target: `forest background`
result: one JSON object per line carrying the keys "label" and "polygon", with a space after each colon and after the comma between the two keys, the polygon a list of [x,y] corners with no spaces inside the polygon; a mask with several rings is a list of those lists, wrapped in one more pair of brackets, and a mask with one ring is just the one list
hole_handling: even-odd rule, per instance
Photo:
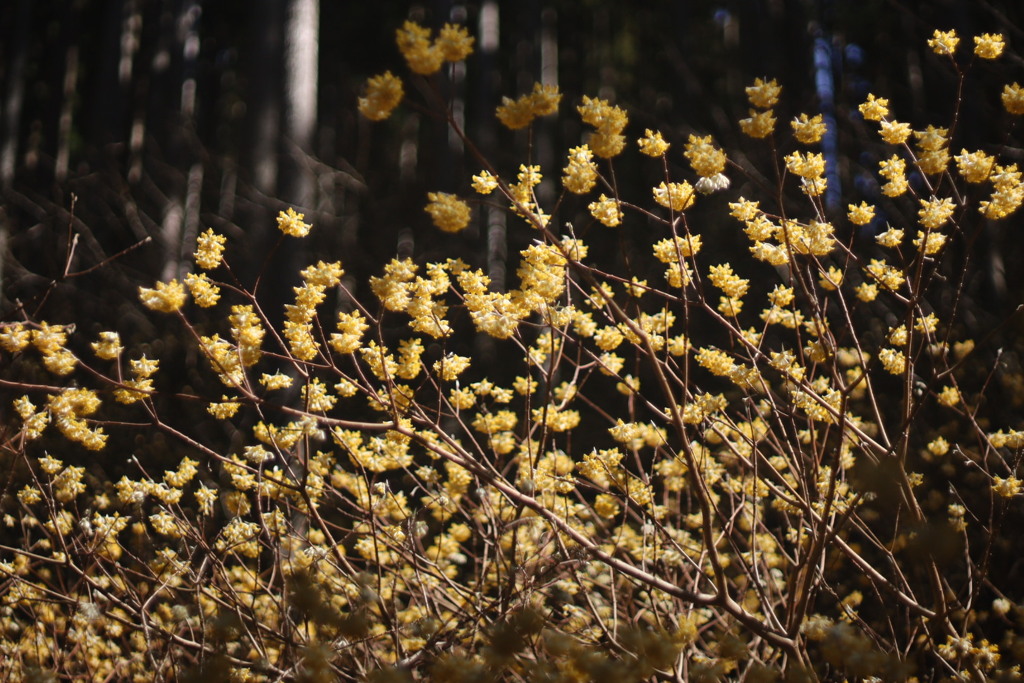
{"label": "forest background", "polygon": [[[471,231],[451,238],[434,232],[422,208],[426,191],[463,191],[473,165],[443,121],[412,109],[382,126],[359,117],[355,104],[367,76],[402,66],[392,31],[409,17],[431,24],[464,23],[480,38],[472,69],[457,71],[451,94],[468,133],[498,166],[512,158],[511,145],[492,114],[502,96],[516,96],[538,81],[558,86],[571,103],[589,92],[627,106],[635,127],[714,135],[727,151],[738,148],[740,134],[734,122],[748,113],[743,87],[757,77],[775,78],[784,87],[792,113],[828,106],[832,117],[848,118],[868,92],[884,92],[912,121],[939,118],[950,113],[952,74],[922,75],[938,59],[924,43],[936,27],[951,27],[968,36],[986,30],[1021,36],[1020,7],[1014,2],[792,0],[649,2],[634,7],[614,2],[433,3],[249,2],[90,0],[44,3],[13,0],[0,6],[0,136],[0,185],[4,198],[0,222],[0,309],[5,319],[18,318],[23,307],[58,318],[75,309],[100,327],[114,320],[132,320],[140,339],[154,339],[153,322],[140,318],[133,290],[155,273],[163,280],[183,274],[197,234],[211,226],[236,242],[230,258],[251,283],[275,241],[274,215],[293,205],[321,229],[299,248],[344,259],[355,285],[393,256],[444,254],[487,259],[487,272],[499,286],[506,284],[507,258],[523,246],[507,236],[500,213],[480,213]],[[986,84],[1020,71],[1019,57],[1008,55],[999,72],[986,74],[964,93],[963,128],[967,136],[989,130],[1001,112],[979,94]],[[1020,291],[1021,255],[997,234],[983,246],[991,262],[989,302]],[[837,181],[828,194],[832,202],[871,171],[851,136],[839,134],[829,152]],[[533,145],[536,162],[546,169],[580,137],[581,123],[540,121]],[[619,182],[646,187],[649,178],[635,169],[623,169]],[[289,282],[266,283],[265,291],[289,297]],[[541,198],[552,198],[557,188],[549,181],[540,186]],[[270,277],[294,277],[287,268],[270,268]],[[93,268],[117,255],[117,267]],[[303,263],[299,254],[276,255]]]}
{"label": "forest background", "polygon": [[[783,0],[662,2],[370,3],[285,0],[274,2],[91,0],[45,3],[11,0],[0,7],[0,321],[73,323],[83,338],[70,343],[83,358],[100,331],[116,329],[127,348],[161,358],[161,374],[181,383],[151,397],[157,412],[169,422],[185,423],[212,449],[227,452],[238,440],[201,406],[174,401],[174,391],[217,398],[222,388],[175,317],[155,315],[139,304],[139,288],[191,273],[197,236],[210,228],[227,238],[227,259],[242,288],[257,289],[272,327],[279,326],[302,267],[319,259],[342,260],[344,296],[371,302],[368,280],[395,256],[423,263],[457,257],[485,272],[498,293],[514,288],[519,254],[537,239],[512,214],[489,205],[474,212],[469,228],[457,234],[440,233],[423,210],[428,191],[469,195],[469,179],[481,166],[436,107],[445,108],[495,168],[516,168],[525,147],[548,176],[534,191],[541,207],[559,197],[558,168],[587,130],[573,112],[583,95],[603,97],[627,109],[630,143],[649,127],[678,143],[666,162],[672,174],[687,172],[680,149],[689,135],[710,135],[744,174],[732,174],[729,199],[762,191],[777,180],[752,169],[770,169],[775,149],[757,151],[735,124],[751,112],[744,89],[756,78],[774,79],[784,88],[777,120],[787,122],[802,112],[821,112],[830,130],[821,143],[829,185],[819,202],[823,216],[845,220],[848,201],[878,200],[878,154],[862,143],[875,133],[858,108],[871,92],[881,94],[916,128],[957,120],[957,147],[984,148],[994,131],[1007,131],[998,150],[1003,164],[1024,159],[998,95],[1005,84],[1024,79],[1024,62],[1015,48],[966,79],[926,43],[937,28],[965,36],[1000,32],[1011,47],[1024,44],[1024,10],[1015,2]],[[939,282],[965,264],[955,295],[961,334],[985,340],[990,355],[970,383],[986,417],[971,429],[1018,428],[1024,399],[1020,321],[1014,314],[1024,291],[1024,256],[1015,215],[972,232],[968,246],[953,244]],[[385,122],[371,123],[356,111],[368,77],[386,70],[406,73],[394,34],[407,18],[437,29],[447,21],[468,26],[476,51],[431,82],[407,81],[407,101]],[[183,446],[160,430],[112,429],[107,449],[97,454],[72,451],[52,429],[32,447],[32,454],[53,451],[87,467],[89,483],[97,489],[136,473],[140,461],[154,472],[176,467]],[[604,271],[645,279],[650,262],[651,222],[632,215],[618,231],[605,231],[582,203],[563,206],[556,224],[572,224]],[[1018,497],[981,522],[984,550],[965,559],[968,584],[976,557],[998,590],[971,586],[970,595],[1019,601],[1022,539],[1009,531],[1024,521]],[[0,425],[5,447],[0,505],[4,514],[21,509],[17,491],[30,468],[12,406],[25,385],[43,381],[36,361],[14,354],[0,357]],[[527,93],[536,81],[561,89],[565,115],[538,119],[529,134],[503,129],[493,114],[503,98]],[[748,255],[726,210],[709,202],[686,214],[703,238],[702,258],[717,264]],[[465,328],[444,347],[473,358],[473,372],[511,384],[499,343]],[[621,196],[646,197],[666,171],[634,156],[615,161],[616,187]],[[912,224],[914,213],[881,207],[872,220],[841,236],[847,243],[868,244],[891,223]],[[306,240],[283,242],[274,218],[293,206],[316,228]],[[978,486],[966,454],[960,471],[933,466],[937,479],[989,492],[988,479]],[[3,545],[15,547],[24,529],[0,529]],[[1016,473],[1021,449],[1014,444],[1003,465]],[[918,171],[909,181],[919,191],[924,179]],[[345,417],[373,415],[365,406]],[[779,190],[779,206],[794,206]],[[908,376],[907,397],[918,387]],[[934,504],[943,517],[948,500]]]}

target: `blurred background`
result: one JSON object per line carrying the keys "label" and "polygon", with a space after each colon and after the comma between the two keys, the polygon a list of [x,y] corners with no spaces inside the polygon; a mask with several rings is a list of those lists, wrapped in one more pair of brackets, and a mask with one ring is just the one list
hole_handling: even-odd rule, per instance
{"label": "blurred background", "polygon": [[[581,143],[581,127],[572,109],[585,93],[610,99],[630,112],[629,139],[658,127],[672,143],[673,172],[689,177],[680,149],[689,133],[712,134],[735,162],[768,173],[772,162],[767,146],[740,139],[736,121],[748,114],[743,88],[756,77],[776,78],[784,87],[778,127],[800,112],[823,112],[843,129],[825,147],[834,170],[829,208],[877,194],[875,155],[866,157],[856,107],[869,91],[889,96],[896,117],[915,125],[949,125],[957,77],[952,67],[929,51],[924,43],[933,30],[955,28],[966,38],[981,32],[1004,32],[1010,48],[997,65],[985,64],[966,84],[957,145],[970,145],[1007,122],[997,100],[1003,83],[1024,77],[1017,45],[1023,44],[1020,2],[857,0],[688,0],[629,3],[595,0],[405,4],[399,2],[136,0],[10,0],[0,4],[0,248],[0,314],[3,318],[92,319],[103,329],[116,320],[135,322],[143,339],[154,332],[136,306],[135,287],[188,272],[196,233],[211,227],[230,236],[228,256],[241,283],[250,287],[262,271],[265,295],[288,298],[289,265],[305,263],[309,255],[344,261],[353,291],[391,255],[458,256],[486,268],[499,288],[507,284],[506,260],[530,238],[527,230],[511,229],[502,210],[480,210],[472,228],[456,237],[438,233],[422,210],[427,190],[469,194],[469,176],[480,168],[438,118],[422,106],[440,91],[485,155],[510,176],[527,158],[547,173],[540,199],[555,200],[565,149]],[[464,23],[477,38],[475,55],[431,82],[406,79],[407,100],[387,123],[371,124],[357,115],[355,103],[366,78],[387,69],[408,77],[394,43],[394,31],[408,17],[436,30],[446,22]],[[558,84],[565,94],[560,115],[540,121],[531,140],[498,127],[492,112],[502,97],[525,93],[535,81]],[[617,179],[623,197],[645,202],[661,170],[633,153],[620,160]],[[285,206],[296,206],[316,226],[311,240],[278,248],[274,217]],[[587,230],[586,201],[565,206],[555,220]],[[610,244],[618,254],[633,241],[650,242],[634,219]],[[994,296],[1006,295],[1005,273],[985,283]],[[702,218],[715,224],[728,221],[721,206]],[[744,179],[733,173],[731,199],[743,193]],[[1003,159],[1021,151],[1008,140]]]}
{"label": "blurred background", "polygon": [[[783,87],[779,127],[799,113],[824,113],[843,125],[829,153],[844,200],[870,199],[873,159],[863,160],[855,107],[869,90],[890,96],[897,119],[948,126],[956,74],[924,44],[933,30],[954,28],[966,38],[981,32],[1004,32],[1011,48],[994,68],[987,65],[967,85],[959,144],[1005,123],[997,103],[1001,84],[1024,75],[1016,45],[1024,43],[1018,2],[783,0],[618,2],[598,1],[431,3],[259,0],[248,2],[185,0],[8,0],[0,4],[0,251],[3,265],[0,310],[4,319],[90,315],[100,328],[126,316],[145,327],[134,300],[137,285],[184,274],[199,231],[211,227],[229,236],[228,257],[243,284],[250,287],[270,259],[262,287],[272,296],[275,279],[288,279],[286,264],[309,260],[279,247],[273,218],[283,207],[296,206],[315,226],[312,239],[295,248],[346,262],[354,290],[391,255],[459,255],[487,268],[500,288],[507,281],[506,259],[521,247],[501,211],[480,211],[473,228],[455,237],[441,236],[422,211],[426,190],[445,190],[469,196],[468,177],[479,168],[444,124],[416,102],[430,102],[432,87],[451,99],[456,114],[486,156],[510,176],[526,160],[541,164],[548,177],[541,198],[554,201],[565,150],[581,141],[581,125],[571,109],[584,94],[604,96],[629,110],[631,139],[657,127],[674,143],[673,162],[687,175],[680,149],[688,133],[713,134],[737,163],[755,165],[752,140],[739,140],[736,120],[747,116],[743,88],[757,77],[776,78]],[[409,17],[435,30],[447,22],[465,24],[477,39],[475,55],[434,81],[407,81],[407,101],[386,123],[372,124],[356,115],[355,100],[368,77],[386,70],[408,77],[394,44],[394,31]],[[502,96],[522,94],[536,81],[558,84],[565,94],[560,115],[541,121],[527,150],[525,135],[498,128],[493,113]],[[617,175],[623,196],[647,200],[650,182],[660,171],[631,154]],[[567,208],[555,219],[589,222],[584,203]],[[627,224],[626,241],[643,227]],[[707,220],[725,221],[721,206]]]}

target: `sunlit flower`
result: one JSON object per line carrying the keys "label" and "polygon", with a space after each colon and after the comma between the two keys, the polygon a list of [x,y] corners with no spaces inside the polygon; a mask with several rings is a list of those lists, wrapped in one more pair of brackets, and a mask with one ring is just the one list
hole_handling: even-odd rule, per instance
{"label": "sunlit flower", "polygon": [[919,199],[922,208],[918,211],[919,223],[924,227],[930,229],[937,229],[946,223],[952,215],[956,208],[952,198],[939,198],[933,197],[929,200]]}
{"label": "sunlit flower", "polygon": [[959,41],[955,30],[952,30],[944,32],[937,29],[933,32],[933,37],[927,41],[928,45],[936,54],[952,56],[956,51]]}
{"label": "sunlit flower", "polygon": [[822,138],[827,130],[821,114],[810,117],[805,113],[791,121],[791,126],[794,131],[794,135],[798,141],[804,144],[817,144]]}
{"label": "sunlit flower", "polygon": [[694,202],[695,192],[693,187],[686,181],[679,183],[667,183],[663,182],[653,189],[653,196],[655,201],[662,206],[677,212],[682,211],[692,206]]}
{"label": "sunlit flower", "polygon": [[154,289],[139,287],[140,301],[149,309],[161,312],[170,313],[179,310],[184,304],[186,299],[185,288],[176,278],[168,282],[157,282]]}
{"label": "sunlit flower", "polygon": [[614,198],[610,198],[601,193],[598,200],[591,203],[588,207],[593,217],[608,227],[616,227],[620,225],[623,215],[618,203]]}
{"label": "sunlit flower", "polygon": [[972,183],[979,183],[983,182],[989,178],[995,166],[996,158],[987,154],[980,150],[969,153],[966,149],[962,149],[961,154],[954,157],[958,170],[967,182]]}
{"label": "sunlit flower", "polygon": [[117,332],[104,331],[99,334],[99,340],[91,345],[97,357],[106,360],[114,360],[119,356],[123,349],[120,343],[120,338]]}
{"label": "sunlit flower", "polygon": [[905,143],[909,137],[912,131],[909,123],[894,121],[881,121],[880,126],[880,135],[886,143],[897,145]]}
{"label": "sunlit flower", "polygon": [[1005,85],[1001,97],[1003,105],[1007,112],[1011,114],[1018,115],[1024,114],[1024,89],[1018,83],[1014,83]]}
{"label": "sunlit flower", "polygon": [[778,103],[778,99],[781,92],[781,88],[775,79],[766,82],[762,78],[757,78],[752,86],[746,87],[745,91],[750,102],[753,106],[762,109],[768,109],[773,107]]}
{"label": "sunlit flower", "polygon": [[305,237],[309,232],[311,225],[303,222],[304,214],[296,212],[293,208],[289,207],[286,211],[280,211],[277,220],[278,228],[286,235],[294,237]]}
{"label": "sunlit flower", "polygon": [[1004,47],[1004,40],[1002,34],[992,34],[986,33],[979,36],[975,36],[973,40],[975,44],[974,52],[978,57],[988,60],[993,60],[997,58],[1002,54]]}
{"label": "sunlit flower", "polygon": [[653,157],[663,156],[671,146],[663,138],[661,132],[649,129],[645,129],[645,136],[637,141],[641,152],[646,155]]}
{"label": "sunlit flower", "polygon": [[866,120],[875,121],[880,121],[889,114],[888,103],[888,99],[884,98],[876,98],[873,94],[869,94],[867,100],[859,106],[859,110]]}
{"label": "sunlit flower", "polygon": [[774,131],[776,121],[773,110],[763,110],[765,111],[749,110],[749,118],[741,119],[739,123],[741,131],[752,138],[759,139],[766,137]]}
{"label": "sunlit flower", "polygon": [[455,195],[441,192],[432,192],[427,194],[430,202],[424,209],[430,215],[435,225],[444,232],[458,232],[466,228],[470,221],[470,207]]}
{"label": "sunlit flower", "polygon": [[197,305],[204,308],[212,307],[219,301],[220,295],[220,288],[212,283],[208,278],[206,273],[195,274],[190,272],[185,278],[185,283],[188,287],[191,294]]}
{"label": "sunlit flower", "polygon": [[725,169],[727,158],[723,151],[714,147],[711,136],[699,137],[690,134],[684,151],[684,155],[697,175],[704,177],[712,177],[722,173]]}
{"label": "sunlit flower", "polygon": [[197,237],[197,249],[194,254],[198,267],[205,269],[213,269],[220,265],[226,240],[226,236],[217,234],[211,229],[209,229]]}
{"label": "sunlit flower", "polygon": [[486,170],[482,170],[480,174],[472,176],[472,187],[478,194],[487,195],[491,193],[499,186],[498,179]]}
{"label": "sunlit flower", "polygon": [[597,167],[593,160],[593,155],[587,144],[569,149],[568,163],[563,172],[563,184],[568,191],[577,194],[585,194],[593,188],[597,181]]}
{"label": "sunlit flower", "polygon": [[506,97],[502,97],[502,104],[497,107],[496,115],[500,122],[508,128],[514,130],[523,128],[531,124],[535,118],[555,113],[562,96],[556,86],[535,83],[532,92],[521,96],[515,100]]}
{"label": "sunlit flower", "polygon": [[866,225],[873,220],[875,213],[875,207],[867,204],[865,201],[858,205],[848,204],[848,217],[850,221],[856,225]]}

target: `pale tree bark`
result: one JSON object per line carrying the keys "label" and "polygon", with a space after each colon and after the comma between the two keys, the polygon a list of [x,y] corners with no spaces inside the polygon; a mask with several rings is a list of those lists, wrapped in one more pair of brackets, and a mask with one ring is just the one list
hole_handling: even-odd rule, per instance
{"label": "pale tree bark", "polygon": [[[3,139],[0,145],[0,195],[6,198],[11,189],[14,178],[18,153],[18,141],[25,90],[25,75],[32,4],[31,0],[20,0],[17,13],[15,37],[7,74],[7,86],[2,111],[2,129]],[[4,208],[0,206],[0,311],[5,310],[5,266],[8,260],[8,242],[10,231],[10,217]]]}
{"label": "pale tree bark", "polygon": [[287,9],[284,50],[285,67],[284,72],[284,153],[282,157],[287,171],[281,178],[280,188],[281,198],[288,203],[304,208],[313,208],[316,184],[311,155],[317,121],[319,13],[319,0],[290,0]]}
{"label": "pale tree bark", "polygon": [[200,46],[199,25],[202,10],[199,0],[182,0],[176,17],[177,41],[173,43],[181,56],[179,119],[171,138],[177,143],[169,152],[171,164],[184,176],[181,180],[175,179],[175,185],[169,192],[161,223],[161,239],[166,249],[162,280],[181,277],[188,268],[188,256],[192,251],[199,225],[200,196],[203,174],[203,168],[198,151],[195,131],[196,77]]}

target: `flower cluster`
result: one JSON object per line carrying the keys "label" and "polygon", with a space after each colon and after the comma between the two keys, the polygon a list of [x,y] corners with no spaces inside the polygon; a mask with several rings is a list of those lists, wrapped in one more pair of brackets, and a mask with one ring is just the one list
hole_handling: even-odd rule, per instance
{"label": "flower cluster", "polygon": [[[309,259],[281,314],[230,277],[228,239],[208,229],[196,238],[194,274],[139,290],[144,309],[170,313],[192,349],[183,363],[159,343],[136,345],[116,331],[93,331],[83,342],[72,324],[0,322],[0,352],[29,379],[2,381],[18,389],[0,449],[13,463],[3,521],[13,541],[0,547],[0,668],[19,681],[49,670],[67,679],[142,680],[220,675],[233,680],[329,679],[344,671],[375,680],[705,680],[906,679],[912,666],[965,680],[1012,680],[1022,662],[1016,629],[1024,609],[1013,601],[1013,538],[1001,524],[1024,493],[1019,415],[1024,389],[1018,354],[968,336],[978,316],[964,258],[982,230],[1024,203],[1021,173],[1001,146],[962,148],[956,126],[894,121],[887,100],[870,95],[858,111],[879,135],[863,142],[868,192],[848,198],[845,212],[825,212],[826,155],[810,149],[827,133],[822,115],[799,114],[777,160],[777,184],[758,198],[707,196],[698,208],[732,216],[722,224],[694,218],[695,193],[728,190],[726,153],[707,136],[688,136],[686,178],[668,162],[669,141],[652,128],[627,150],[625,110],[586,96],[576,110],[593,131],[567,145],[560,197],[547,207],[540,164],[504,166],[479,157],[471,187],[525,221],[509,284],[497,283],[471,258],[395,256],[364,283],[354,283],[339,261]],[[469,54],[473,42],[464,29],[447,25],[437,37],[410,21],[397,34],[411,70],[426,75]],[[649,247],[605,260],[606,231],[579,232],[555,218],[571,204],[609,228],[639,215]],[[737,124],[750,138],[783,137],[773,118],[782,91],[774,80],[758,79],[747,91],[752,115]],[[498,120],[517,130],[558,109],[558,90],[537,85],[532,93],[498,106]],[[460,234],[472,219],[469,204],[452,193],[431,192],[425,210],[439,230]],[[358,108],[371,120],[384,119],[401,98],[401,83],[388,73],[372,81]],[[628,153],[653,170],[657,184],[635,198],[616,184],[613,165]],[[131,448],[116,464],[117,481],[103,481],[91,451]],[[277,216],[282,234],[302,239],[312,226],[291,207]],[[987,33],[974,40],[979,61],[1002,55],[1002,37]],[[957,34],[938,31],[928,45],[955,59]],[[766,178],[745,154],[732,157],[746,177]],[[1015,84],[1002,93],[1011,114],[1024,100]],[[1009,408],[982,396],[995,386]],[[743,245],[722,258],[726,238]]]}

